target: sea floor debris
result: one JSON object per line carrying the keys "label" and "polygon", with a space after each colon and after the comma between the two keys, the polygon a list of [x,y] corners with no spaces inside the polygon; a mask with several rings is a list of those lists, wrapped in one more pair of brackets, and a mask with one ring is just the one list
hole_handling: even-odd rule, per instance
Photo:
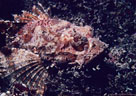
{"label": "sea floor debris", "polygon": [[[10,81],[10,88],[11,94],[18,95],[28,94],[43,95],[45,90],[48,89],[46,85],[46,79],[47,79],[49,74],[48,74],[47,70],[48,70],[50,66],[51,68],[58,65],[56,64],[64,64],[64,63],[68,64],[72,64],[79,67],[80,68],[84,65],[88,63],[104,51],[104,49],[108,47],[108,45],[97,38],[93,37],[93,29],[89,26],[78,26],[69,22],[68,21],[55,18],[51,18],[46,12],[41,4],[39,3],[37,8],[34,4],[32,11],[33,12],[21,11],[24,12],[20,15],[14,15],[14,17],[15,21],[7,21],[1,20],[0,22],[0,26],[2,26],[0,30],[2,34],[11,33],[9,32],[15,31],[13,36],[7,36],[8,40],[10,40],[6,45],[1,48],[0,57],[0,66],[1,64],[0,75],[4,78],[8,78]],[[46,63],[49,62],[50,64]]]}

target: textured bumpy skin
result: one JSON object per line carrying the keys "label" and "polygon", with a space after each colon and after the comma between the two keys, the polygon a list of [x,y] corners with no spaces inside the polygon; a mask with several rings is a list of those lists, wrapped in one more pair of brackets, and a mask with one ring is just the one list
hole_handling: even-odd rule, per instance
{"label": "textured bumpy skin", "polygon": [[107,46],[107,45],[99,40],[100,39],[93,38],[92,28],[89,26],[76,26],[76,25],[64,20],[51,18],[46,14],[39,10],[34,6],[33,9],[34,14],[29,13],[25,11],[23,13],[21,16],[15,16],[15,20],[19,22],[27,22],[27,23],[20,31],[17,35],[15,40],[12,42],[17,42],[21,47],[31,51],[35,53],[37,53],[44,59],[50,60],[54,63],[60,63],[62,62],[72,64],[76,63],[82,66],[82,64],[86,64],[87,63],[103,51]]}
{"label": "textured bumpy skin", "polygon": [[[48,75],[47,70],[46,72],[45,63],[41,60],[45,60],[50,62],[54,65],[59,64],[57,63],[78,64],[81,68],[83,64],[86,64],[102,52],[107,46],[108,45],[98,39],[93,37],[92,27],[88,26],[78,26],[69,22],[65,20],[58,19],[52,18],[47,14],[41,5],[40,3],[39,5],[40,9],[36,8],[36,6],[33,6],[32,11],[32,13],[25,11],[23,11],[22,15],[14,15],[15,20],[14,23],[20,23],[25,24],[22,28],[21,27],[15,36],[15,37],[13,41],[9,43],[7,47],[10,47],[11,53],[10,55],[6,56],[1,52],[0,53],[0,59],[1,67],[4,69],[0,69],[1,74],[8,74],[7,77],[11,77],[11,82],[13,86],[16,85],[21,82],[27,86],[29,87],[27,89],[31,90],[35,89],[36,90],[35,94],[37,94],[42,95],[45,89],[46,89],[45,84],[44,82]],[[18,94],[20,93],[15,93],[13,89],[13,94]],[[14,89],[20,90],[18,87]],[[6,68],[8,70],[5,72]],[[22,92],[21,90],[21,94],[23,94]],[[0,21],[3,22],[5,21]],[[23,85],[18,85],[21,86]]]}

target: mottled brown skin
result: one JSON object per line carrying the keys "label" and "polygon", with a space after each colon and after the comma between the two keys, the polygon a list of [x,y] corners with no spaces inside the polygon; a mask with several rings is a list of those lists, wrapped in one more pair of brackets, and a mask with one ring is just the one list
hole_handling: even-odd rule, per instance
{"label": "mottled brown skin", "polygon": [[[21,16],[15,16],[15,20],[21,22],[27,22],[27,23],[20,31],[17,35],[16,39],[12,42],[18,42],[22,48],[24,48],[40,55],[42,59],[46,59],[52,61],[52,63],[56,63],[67,62],[70,64],[78,64],[81,66],[86,63],[87,63],[92,60],[92,59],[103,51],[107,46],[105,43],[100,41],[99,39],[93,38],[93,34],[92,29],[90,26],[76,26],[76,25],[64,20],[51,18],[46,14],[41,11],[34,6],[33,9],[33,14],[30,13],[25,11],[23,13]],[[74,59],[69,59],[72,58]]]}
{"label": "mottled brown skin", "polygon": [[[16,75],[12,75],[13,80],[10,82],[15,83],[17,78],[22,78],[21,81],[28,86],[29,86],[29,88],[33,90],[33,88],[37,89],[36,94],[40,94],[40,96],[42,95],[46,87],[45,88],[44,82],[48,75],[44,66],[43,65],[42,60],[46,60],[51,62],[53,66],[59,63],[75,64],[79,64],[79,68],[81,68],[83,64],[86,64],[102,52],[107,46],[108,45],[101,41],[97,38],[94,38],[93,35],[92,28],[89,26],[78,26],[67,21],[59,19],[52,18],[46,14],[47,13],[40,10],[34,6],[33,5],[32,13],[25,11],[23,11],[22,15],[14,15],[15,22],[17,23],[21,23],[25,24],[17,33],[14,40],[9,44],[7,45],[12,48],[11,49],[12,53],[7,57],[1,55],[0,58],[1,58],[5,61],[0,61],[3,65],[2,66],[6,65],[7,63],[8,74],[13,73]],[[43,8],[40,3],[41,10]],[[25,77],[22,77],[22,73],[23,75]]]}

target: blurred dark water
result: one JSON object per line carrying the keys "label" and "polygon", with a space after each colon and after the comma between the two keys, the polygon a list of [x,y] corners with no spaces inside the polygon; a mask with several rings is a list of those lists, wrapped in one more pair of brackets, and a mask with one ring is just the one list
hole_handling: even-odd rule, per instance
{"label": "blurred dark water", "polygon": [[[21,10],[26,10],[30,11],[33,4],[37,4],[37,2],[42,3],[45,9],[50,8],[49,12],[50,16],[60,18],[74,23],[78,25],[82,24],[92,26],[94,29],[94,36],[98,37],[103,41],[109,44],[109,48],[105,50],[106,51],[96,58],[89,64],[85,66],[81,69],[74,69],[71,67],[67,67],[63,65],[59,68],[55,68],[49,69],[50,75],[48,79],[48,88],[44,95],[51,96],[58,96],[58,94],[64,96],[100,96],[117,93],[120,94],[136,94],[136,46],[136,17],[136,0],[0,0],[0,19],[9,20],[13,20],[12,14],[21,14]],[[4,47],[5,35],[1,34],[1,38],[0,45]],[[60,70],[64,72],[60,74],[58,73]],[[5,82],[5,87],[8,84]],[[118,59],[112,59],[116,57]],[[0,84],[3,89],[3,85]]]}

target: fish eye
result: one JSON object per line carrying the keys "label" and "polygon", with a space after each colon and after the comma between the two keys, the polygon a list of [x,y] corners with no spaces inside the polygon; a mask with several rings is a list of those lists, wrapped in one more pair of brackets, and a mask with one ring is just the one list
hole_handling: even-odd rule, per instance
{"label": "fish eye", "polygon": [[88,45],[88,41],[86,37],[76,36],[75,36],[73,40],[71,45],[72,45],[73,48],[77,51],[83,51],[85,46]]}

